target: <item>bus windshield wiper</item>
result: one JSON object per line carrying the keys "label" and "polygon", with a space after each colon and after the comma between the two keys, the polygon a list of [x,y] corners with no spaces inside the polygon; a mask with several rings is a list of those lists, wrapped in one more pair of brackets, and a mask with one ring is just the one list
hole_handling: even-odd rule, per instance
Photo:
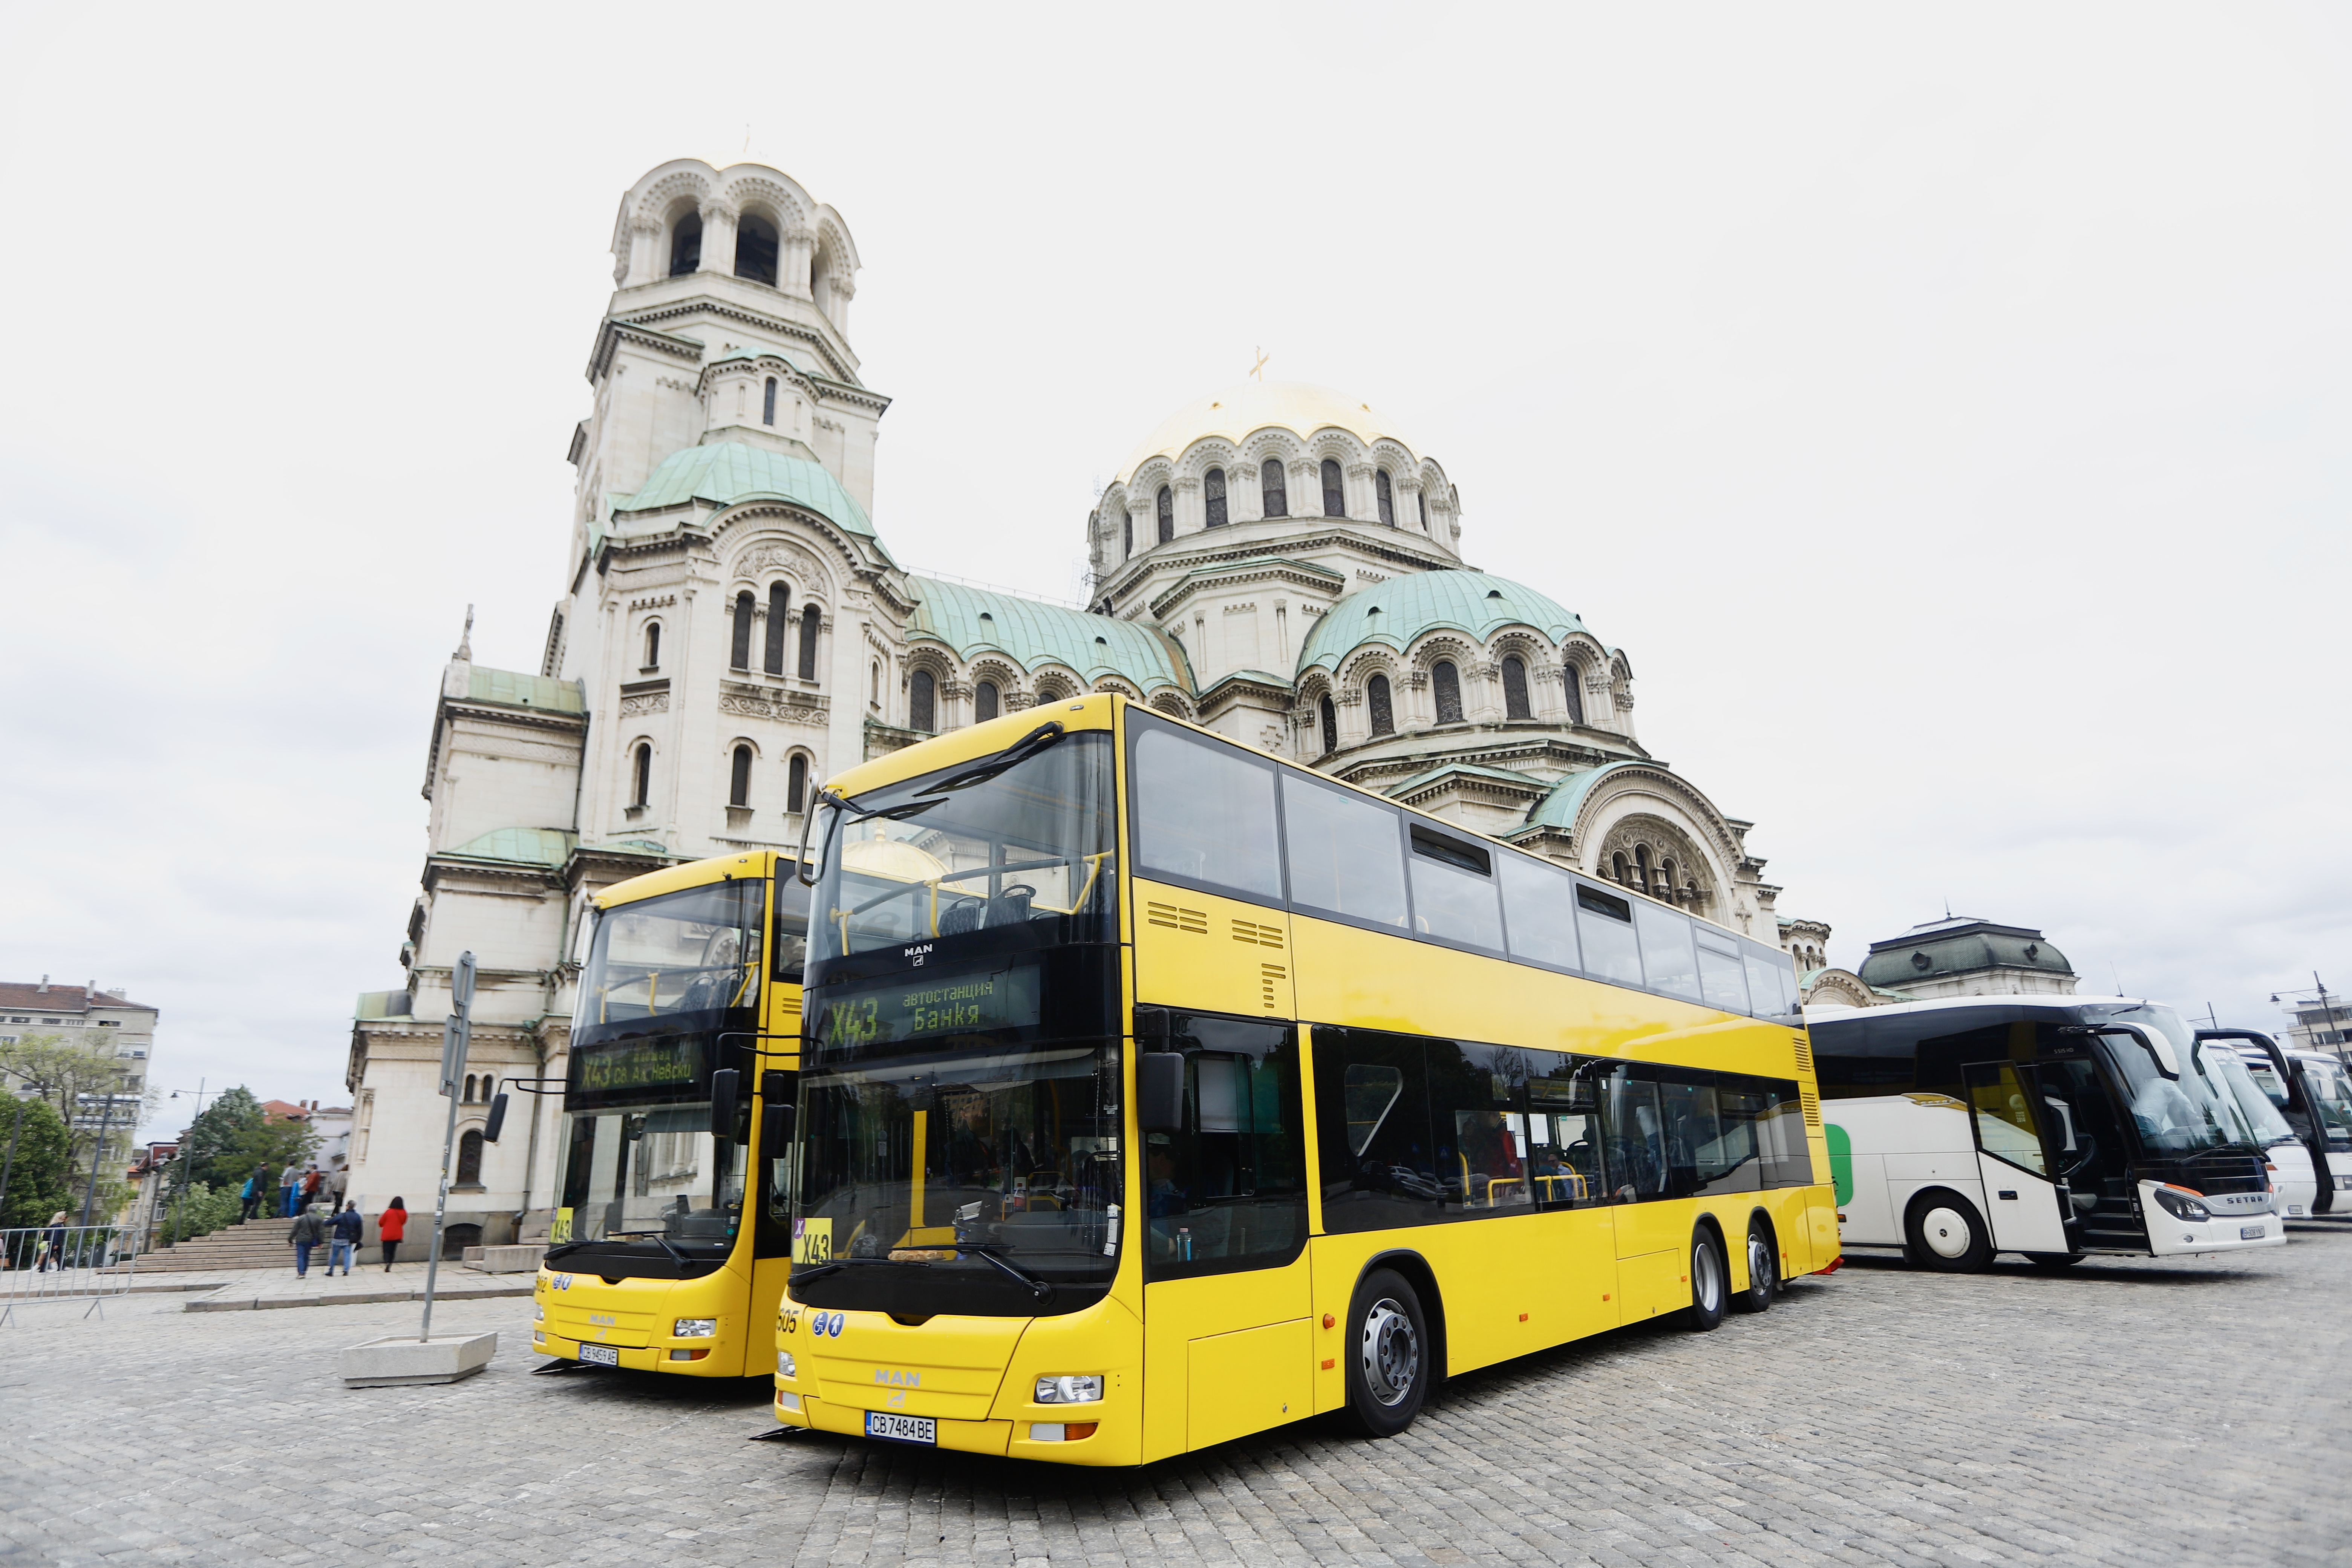
{"label": "bus windshield wiper", "polygon": [[1055,1290],[1054,1285],[1005,1258],[997,1244],[958,1241],[953,1245],[959,1253],[978,1256],[1009,1277],[1029,1288],[1036,1300],[1041,1303],[1050,1299]]}
{"label": "bus windshield wiper", "polygon": [[988,781],[1042,752],[1064,738],[1068,731],[1058,720],[1042,724],[1012,746],[919,792],[925,796],[970,787]]}
{"label": "bus windshield wiper", "polygon": [[651,1237],[683,1269],[690,1266],[691,1260],[680,1251],[659,1231],[635,1231],[632,1232],[609,1232],[609,1236],[615,1238]]}

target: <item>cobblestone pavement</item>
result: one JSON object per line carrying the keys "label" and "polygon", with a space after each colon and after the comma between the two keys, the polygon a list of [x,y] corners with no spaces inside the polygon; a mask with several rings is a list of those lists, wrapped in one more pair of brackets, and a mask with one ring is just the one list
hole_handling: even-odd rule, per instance
{"label": "cobblestone pavement", "polygon": [[414,1306],[189,1315],[171,1298],[109,1303],[104,1322],[65,1304],[31,1309],[0,1341],[0,1559],[65,1565],[279,1563],[983,1564],[1024,1568],[1163,1562],[1259,1565],[1487,1563],[2296,1564],[2352,1562],[2352,1409],[2346,1401],[2352,1232],[2299,1227],[2291,1247],[2247,1261],[2090,1264],[2054,1277],[2004,1264],[1988,1277],[1945,1278],[1863,1258],[1708,1336],[1647,1325],[1459,1380],[1409,1434],[1368,1444],[1312,1423],[1130,1473],[1066,1470],[810,1436],[766,1444],[765,1388],[592,1373],[531,1377],[525,1302],[481,1300],[436,1309],[436,1328],[500,1331],[503,1348],[488,1373],[454,1387],[343,1391],[332,1374],[340,1345],[415,1325]]}

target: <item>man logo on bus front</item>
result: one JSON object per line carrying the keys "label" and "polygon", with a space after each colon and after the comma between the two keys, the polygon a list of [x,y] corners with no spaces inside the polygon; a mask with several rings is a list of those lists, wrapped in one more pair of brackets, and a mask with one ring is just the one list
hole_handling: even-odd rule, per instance
{"label": "man logo on bus front", "polygon": [[933,944],[924,943],[906,948],[901,955],[908,959],[912,966],[922,966],[932,949]]}

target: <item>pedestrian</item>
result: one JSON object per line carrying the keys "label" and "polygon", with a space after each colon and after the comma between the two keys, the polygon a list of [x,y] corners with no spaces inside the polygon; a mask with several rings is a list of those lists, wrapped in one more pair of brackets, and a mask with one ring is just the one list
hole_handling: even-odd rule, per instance
{"label": "pedestrian", "polygon": [[404,1236],[407,1216],[404,1198],[394,1195],[378,1220],[384,1270],[388,1273],[395,1259],[398,1247]]}
{"label": "pedestrian", "polygon": [[275,1216],[292,1218],[295,1215],[299,1175],[290,1162],[281,1173]]}
{"label": "pedestrian", "polygon": [[241,1205],[240,1222],[250,1219],[254,1214],[256,1188],[255,1178],[249,1175],[244,1183],[240,1193]]}
{"label": "pedestrian", "polygon": [[315,1164],[307,1169],[302,1179],[300,1206],[307,1209],[315,1205],[321,1200],[321,1190],[322,1178]]}
{"label": "pedestrian", "polygon": [[353,1202],[336,1214],[332,1226],[328,1273],[331,1278],[337,1263],[341,1263],[343,1275],[349,1277],[355,1250],[363,1235],[364,1222]]}
{"label": "pedestrian", "polygon": [[289,1238],[295,1250],[298,1279],[306,1278],[311,1249],[328,1237],[329,1230],[324,1215],[316,1208],[304,1211],[297,1219],[289,1233]]}
{"label": "pedestrian", "polygon": [[274,1171],[267,1162],[258,1165],[248,1181],[247,1188],[247,1202],[241,1215],[240,1223],[259,1217],[269,1200],[273,1186]]}
{"label": "pedestrian", "polygon": [[329,1202],[339,1213],[345,1204],[350,1172],[341,1154],[334,1157],[335,1168],[328,1181]]}
{"label": "pedestrian", "polygon": [[39,1245],[38,1271],[46,1271],[54,1265],[61,1270],[68,1267],[63,1255],[66,1243],[66,1226],[68,1216],[67,1210],[59,1210],[53,1215]]}

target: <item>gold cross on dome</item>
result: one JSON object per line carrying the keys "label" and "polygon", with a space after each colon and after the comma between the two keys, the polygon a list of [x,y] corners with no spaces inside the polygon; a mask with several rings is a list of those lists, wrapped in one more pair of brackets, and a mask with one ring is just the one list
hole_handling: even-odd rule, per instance
{"label": "gold cross on dome", "polygon": [[1263,370],[1268,360],[1268,356],[1259,348],[1254,351],[1255,354],[1255,363],[1253,366],[1250,374],[1263,383]]}

